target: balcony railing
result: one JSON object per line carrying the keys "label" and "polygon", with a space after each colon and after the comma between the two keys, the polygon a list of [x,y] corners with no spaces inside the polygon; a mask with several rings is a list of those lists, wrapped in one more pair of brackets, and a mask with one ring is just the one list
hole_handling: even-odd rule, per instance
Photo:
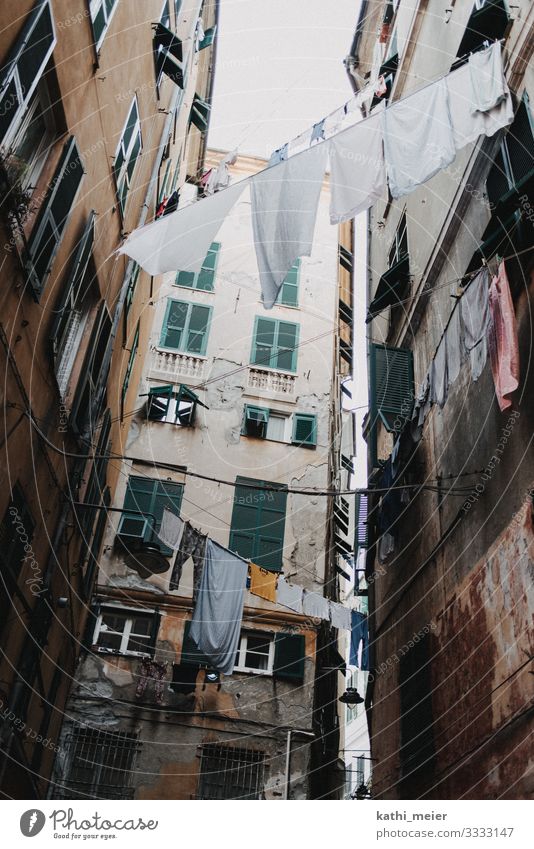
{"label": "balcony railing", "polygon": [[256,368],[249,368],[248,385],[249,389],[264,391],[292,398],[295,393],[296,375],[271,370]]}
{"label": "balcony railing", "polygon": [[172,382],[179,382],[179,378],[184,378],[203,379],[206,365],[206,359],[191,354],[169,351],[160,350],[154,349],[152,353],[150,368],[150,376],[159,378],[163,378]]}

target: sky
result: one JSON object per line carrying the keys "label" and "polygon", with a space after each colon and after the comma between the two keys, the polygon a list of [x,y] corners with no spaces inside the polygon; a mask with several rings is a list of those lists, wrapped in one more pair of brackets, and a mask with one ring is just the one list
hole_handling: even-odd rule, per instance
{"label": "sky", "polygon": [[221,0],[213,107],[208,142],[211,148],[229,150],[238,147],[241,154],[250,154],[268,158],[271,152],[312,125],[351,97],[353,93],[342,61],[350,50],[358,15],[360,0],[276,0]]}

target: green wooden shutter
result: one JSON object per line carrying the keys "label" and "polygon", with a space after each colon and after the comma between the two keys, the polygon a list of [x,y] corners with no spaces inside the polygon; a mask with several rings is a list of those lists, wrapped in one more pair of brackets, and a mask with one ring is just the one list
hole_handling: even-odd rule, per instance
{"label": "green wooden shutter", "polygon": [[265,438],[267,433],[267,425],[269,418],[269,409],[258,407],[251,405],[245,405],[242,430],[242,434],[259,438]]}
{"label": "green wooden shutter", "polygon": [[274,347],[277,322],[271,319],[257,317],[256,320],[254,332],[252,354],[252,363],[258,365],[269,368],[272,364],[273,352]]}
{"label": "green wooden shutter", "polygon": [[401,430],[411,413],[414,398],[413,377],[413,356],[410,350],[389,347],[379,344],[372,344],[371,349],[371,364],[370,375],[371,403],[374,414],[373,419],[378,415],[389,432],[396,432]]}
{"label": "green wooden shutter", "polygon": [[205,33],[204,38],[200,41],[199,46],[199,50],[205,49],[213,44],[217,29],[216,25],[204,31]]}
{"label": "green wooden shutter", "polygon": [[275,677],[290,680],[302,682],[304,678],[305,666],[305,636],[300,634],[277,633],[275,637],[275,653],[273,673]]}
{"label": "green wooden shutter", "polygon": [[292,443],[300,446],[315,447],[317,442],[317,420],[315,415],[303,414],[295,414],[293,418],[293,430]]}
{"label": "green wooden shutter", "polygon": [[180,663],[183,664],[198,666],[211,667],[212,665],[211,661],[200,651],[189,635],[192,621],[188,620],[185,623],[183,637],[181,656]]}
{"label": "green wooden shutter", "polygon": [[176,350],[182,350],[184,330],[187,319],[189,305],[185,302],[177,301],[169,299],[167,305],[165,316],[164,318],[160,343],[162,346],[172,348]]}
{"label": "green wooden shutter", "polygon": [[210,107],[211,106],[196,93],[194,97],[190,115],[190,122],[194,124],[201,132],[206,132],[208,126]]}
{"label": "green wooden shutter", "polygon": [[298,325],[296,324],[278,321],[277,344],[274,367],[288,371],[295,371],[297,359]]}
{"label": "green wooden shutter", "polygon": [[196,304],[191,304],[188,318],[187,339],[185,349],[188,353],[198,354],[202,355],[206,352],[208,336],[208,331],[211,312],[211,307],[208,307]]}
{"label": "green wooden shutter", "polygon": [[209,291],[213,291],[216,267],[218,255],[221,245],[217,242],[213,242],[209,249],[200,271],[196,280],[196,288],[200,290]]}
{"label": "green wooden shutter", "polygon": [[148,419],[156,421],[161,421],[167,416],[169,405],[173,390],[173,385],[166,385],[157,387],[150,387],[147,405],[147,415]]}
{"label": "green wooden shutter", "polygon": [[240,486],[240,482],[262,486],[269,485],[269,482],[242,478],[237,478],[231,524],[229,548],[245,559],[250,559],[267,570],[278,572],[282,569],[287,494],[285,490],[271,492],[244,486]]}
{"label": "green wooden shutter", "polygon": [[184,271],[178,271],[175,281],[176,285],[184,287],[193,288],[195,287],[195,280],[196,276],[194,272]]}
{"label": "green wooden shutter", "polygon": [[288,306],[296,307],[298,304],[298,288],[299,284],[301,260],[298,258],[289,271],[282,285],[279,295],[277,299],[277,303]]}

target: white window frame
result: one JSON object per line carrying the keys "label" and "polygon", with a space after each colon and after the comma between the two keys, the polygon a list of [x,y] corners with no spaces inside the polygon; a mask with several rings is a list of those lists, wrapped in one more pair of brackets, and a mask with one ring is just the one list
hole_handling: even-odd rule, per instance
{"label": "white window frame", "polygon": [[[137,161],[143,152],[143,146],[139,105],[136,94],[131,102],[116,151],[114,161],[115,162],[122,149],[123,154],[123,162],[119,174],[114,170],[117,188],[118,203],[122,214],[124,214],[126,207],[127,199],[131,189],[131,181],[135,173],[135,166],[131,178],[128,177],[128,168],[136,140],[139,139],[140,145]],[[124,146],[124,136],[134,104],[137,114],[137,118],[127,147]],[[127,186],[127,191],[123,202],[122,198],[122,189],[126,180]]]}
{"label": "white window frame", "polygon": [[[256,631],[241,632],[239,647],[237,653],[237,662],[234,668],[234,671],[266,676],[272,676],[274,669],[275,647],[275,635],[271,633]],[[269,639],[269,649],[267,665],[267,669],[259,669],[245,666],[246,655],[248,650],[248,637],[256,637]]]}
{"label": "white window frame", "polygon": [[[146,635],[132,633],[132,627],[134,616],[149,616],[153,618],[155,611],[143,609],[142,610],[126,609],[122,607],[110,605],[106,605],[98,615],[93,634],[92,645],[96,645],[99,652],[107,654],[117,654],[129,656],[142,657],[150,656],[150,652],[140,652],[129,650],[128,645],[131,636],[146,637]],[[101,633],[106,633],[102,628],[103,620],[103,616],[110,613],[115,614],[122,614],[126,616],[124,629],[119,649],[109,649],[103,646],[98,646],[98,639]]]}
{"label": "white window frame", "polygon": [[97,50],[100,48],[104,40],[116,10],[119,4],[119,0],[114,0],[114,5],[109,13],[106,6],[106,0],[89,0],[89,11],[92,25],[93,25],[101,8],[103,8],[105,20],[105,25],[99,39],[94,43]]}
{"label": "white window frame", "polygon": [[[269,418],[267,422],[266,436],[265,439],[283,444],[288,444],[291,442],[292,420],[292,415],[275,410],[269,410]],[[284,427],[282,439],[277,439],[270,435],[269,434],[269,423],[273,417],[279,419],[284,419]]]}
{"label": "white window frame", "polygon": [[34,150],[26,172],[22,176],[21,180],[22,188],[26,189],[35,185],[43,168],[48,155],[50,146],[56,134],[56,128],[48,89],[45,82],[41,80],[36,87],[32,96],[28,102],[25,114],[22,115],[18,124],[8,135],[9,141],[7,146],[8,154],[15,154],[37,112],[39,105],[41,105],[46,128],[45,134],[40,140],[36,149]]}

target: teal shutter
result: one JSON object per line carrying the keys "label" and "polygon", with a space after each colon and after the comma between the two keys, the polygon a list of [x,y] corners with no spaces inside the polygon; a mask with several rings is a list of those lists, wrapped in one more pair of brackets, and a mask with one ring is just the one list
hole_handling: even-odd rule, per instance
{"label": "teal shutter", "polygon": [[184,271],[178,271],[175,282],[176,284],[183,287],[194,288],[196,276],[194,272]]}
{"label": "teal shutter", "polygon": [[207,345],[208,330],[211,308],[196,304],[192,304],[190,309],[186,349],[187,353],[201,354],[205,353]]}
{"label": "teal shutter", "polygon": [[165,385],[157,387],[151,387],[148,394],[147,411],[147,416],[149,420],[160,421],[164,419],[168,412],[169,404],[173,390],[173,385]]}
{"label": "teal shutter", "polygon": [[301,414],[295,414],[293,421],[293,432],[292,443],[300,446],[315,447],[317,443],[317,420],[315,415]]}
{"label": "teal shutter", "polygon": [[204,38],[200,41],[199,46],[199,50],[205,49],[213,44],[216,34],[217,26],[215,25],[205,31]]}
{"label": "teal shutter", "polygon": [[210,667],[213,665],[210,661],[198,648],[192,639],[189,635],[192,621],[188,620],[185,623],[183,637],[181,656],[180,663],[189,665]]}
{"label": "teal shutter", "polygon": [[252,364],[265,367],[292,371],[296,370],[299,325],[292,323],[257,317],[255,327],[252,350]]}
{"label": "teal shutter", "polygon": [[29,269],[30,281],[36,295],[40,295],[50,272],[54,258],[60,243],[83,176],[83,167],[75,139],[72,135],[65,144],[60,162],[50,183],[50,187],[36,224],[33,229],[28,242],[28,248],[31,264]]}
{"label": "teal shutter", "polygon": [[161,338],[161,346],[172,348],[182,351],[184,330],[186,324],[188,312],[188,304],[180,301],[168,300],[166,312],[164,319]]}
{"label": "teal shutter", "polygon": [[276,326],[276,321],[270,319],[257,317],[254,332],[252,358],[252,363],[258,365],[266,367],[270,367],[274,347]]}
{"label": "teal shutter", "polygon": [[216,267],[218,255],[221,245],[217,241],[211,244],[198,276],[196,283],[196,288],[200,290],[209,291],[213,291]]}
{"label": "teal shutter", "polygon": [[244,558],[251,560],[269,571],[280,571],[282,567],[287,494],[285,490],[273,492],[241,486],[240,482],[262,486],[269,485],[269,482],[238,478],[236,482],[234,502],[231,524],[229,548]]}
{"label": "teal shutter", "polygon": [[196,93],[194,97],[190,115],[190,122],[194,124],[201,132],[206,132],[208,126],[210,107],[211,106]]}
{"label": "teal shutter", "polygon": [[242,432],[243,435],[252,436],[265,439],[267,431],[267,425],[269,418],[269,409],[258,407],[251,405],[245,405]]}
{"label": "teal shutter", "polygon": [[371,401],[374,422],[379,417],[389,432],[397,432],[401,430],[411,413],[414,399],[413,376],[413,356],[411,350],[396,348],[392,348],[379,344],[372,344],[371,349],[370,377]]}
{"label": "teal shutter", "polygon": [[140,328],[140,321],[138,321],[126,369],[123,381],[121,396],[121,419],[124,411],[122,408],[124,404],[130,381],[139,344]]}
{"label": "teal shutter", "polygon": [[[123,516],[127,516],[128,510],[134,510],[146,515],[147,523],[144,535],[144,542],[154,541],[159,544],[162,552],[166,556],[172,555],[172,550],[166,547],[155,538],[155,534],[160,526],[165,506],[179,517],[180,513],[183,490],[183,485],[176,483],[135,476],[131,476],[128,481],[127,489],[123,506],[124,512]],[[142,519],[135,514],[131,514],[132,519]]]}
{"label": "teal shutter", "polygon": [[282,369],[288,371],[296,371],[298,331],[298,325],[280,321],[278,325],[277,352],[276,353],[275,368]]}
{"label": "teal shutter", "polygon": [[273,675],[278,678],[292,680],[301,682],[304,680],[305,664],[305,639],[304,635],[299,634],[277,633],[275,637],[275,653]]}
{"label": "teal shutter", "polygon": [[298,288],[299,284],[301,260],[298,258],[289,271],[282,285],[277,301],[277,303],[287,306],[291,306],[296,307],[298,304]]}

